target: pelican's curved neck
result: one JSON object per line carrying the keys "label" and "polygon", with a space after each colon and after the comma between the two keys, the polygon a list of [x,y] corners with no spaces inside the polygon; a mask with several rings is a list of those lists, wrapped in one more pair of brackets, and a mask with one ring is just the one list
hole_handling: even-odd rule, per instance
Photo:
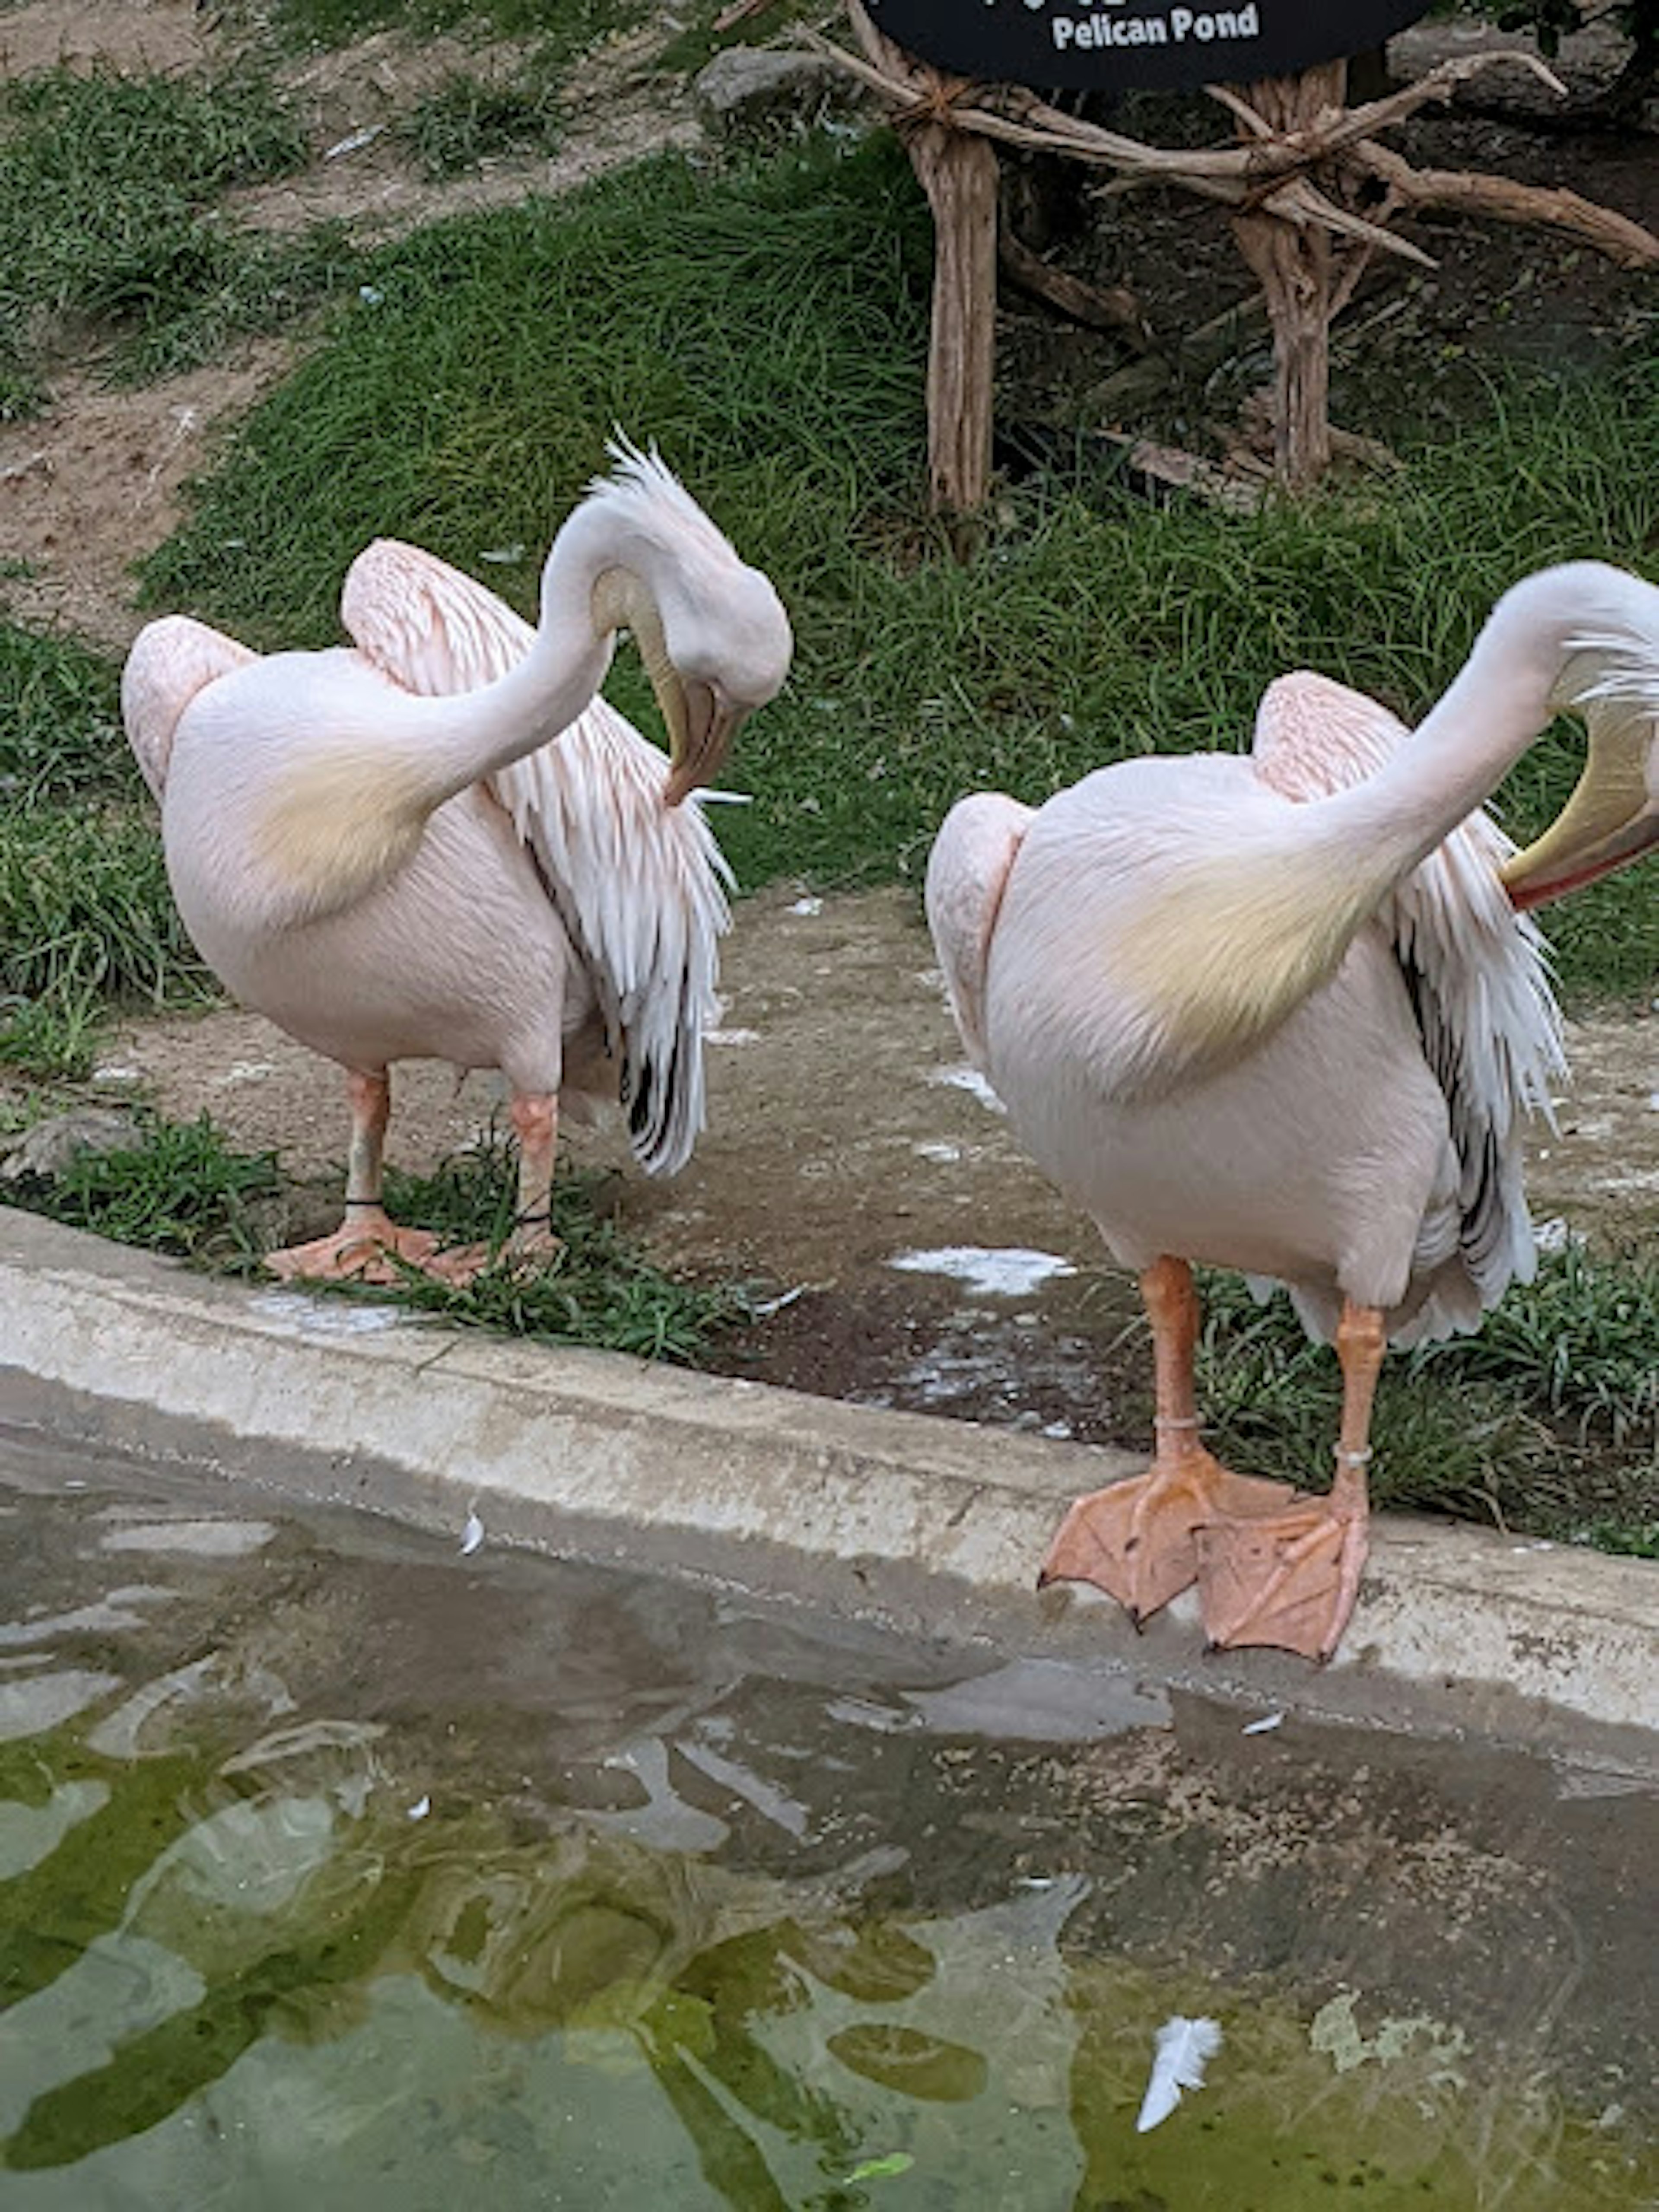
{"label": "pelican's curved neck", "polygon": [[428,697],[388,690],[374,697],[373,743],[366,744],[361,718],[326,732],[276,788],[258,831],[272,916],[289,922],[339,910],[386,879],[414,854],[435,809],[487,776],[556,738],[587,708],[608,668],[615,636],[595,610],[595,585],[609,569],[649,562],[649,553],[601,494],[580,506],[560,531],[544,568],[540,623],[521,661],[496,682],[459,694]]}
{"label": "pelican's curved neck", "polygon": [[1553,718],[1557,684],[1574,647],[1588,635],[1614,634],[1623,627],[1620,599],[1628,579],[1600,563],[1579,562],[1542,571],[1510,589],[1492,610],[1462,669],[1435,708],[1380,770],[1364,782],[1302,811],[1319,843],[1328,842],[1362,862],[1365,874],[1385,890],[1410,872],[1487,798]]}
{"label": "pelican's curved neck", "polygon": [[1119,984],[1139,991],[1140,1030],[1120,1071],[1122,1092],[1231,1062],[1270,1032],[1337,968],[1355,936],[1395,886],[1476,809],[1549,720],[1563,665],[1583,641],[1632,639],[1644,620],[1632,601],[1632,580],[1600,564],[1576,563],[1542,572],[1513,588],[1494,609],[1460,674],[1430,715],[1369,779],[1328,798],[1275,808],[1261,834],[1235,847],[1224,869],[1206,853],[1190,872],[1176,866],[1141,906],[1134,942],[1119,949]]}
{"label": "pelican's curved neck", "polygon": [[525,659],[496,682],[473,692],[410,701],[410,733],[422,771],[421,799],[427,811],[552,739],[586,708],[604,681],[614,648],[614,635],[596,626],[595,587],[603,574],[625,562],[629,554],[604,500],[589,499],[569,518],[556,537],[542,573],[539,623]]}

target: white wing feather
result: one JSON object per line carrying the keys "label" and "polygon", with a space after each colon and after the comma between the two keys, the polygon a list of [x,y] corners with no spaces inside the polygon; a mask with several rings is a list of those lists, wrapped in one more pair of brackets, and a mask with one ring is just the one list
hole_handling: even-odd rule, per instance
{"label": "white wing feather", "polygon": [[1160,2124],[1176,2108],[1183,2090],[1202,2087],[1206,2065],[1219,2048],[1224,2037],[1218,2024],[1211,2019],[1176,2015],[1157,2031],[1153,2069],[1137,2122],[1137,2132],[1145,2132]]}
{"label": "white wing feather", "polygon": [[[1456,1246],[1474,1294],[1460,1297],[1443,1273],[1422,1311],[1395,1335],[1401,1344],[1474,1326],[1512,1279],[1530,1280],[1537,1259],[1522,1185],[1518,1125],[1527,1113],[1553,1120],[1552,1088],[1566,1070],[1561,1020],[1550,985],[1546,944],[1533,921],[1513,909],[1498,874],[1515,846],[1484,809],[1474,813],[1397,888],[1379,918],[1389,930],[1414,1004],[1426,1059],[1446,1097],[1461,1175]],[[1252,763],[1264,781],[1295,801],[1316,799],[1370,777],[1407,733],[1406,726],[1376,702],[1327,679],[1300,672],[1268,686],[1258,713]],[[1451,1250],[1419,1252],[1419,1265],[1428,1268],[1453,1256]]]}
{"label": "white wing feather", "polygon": [[198,692],[231,670],[258,657],[236,641],[189,617],[170,616],[149,623],[138,635],[124,665],[121,683],[121,709],[127,736],[149,789],[159,802],[163,795],[174,732],[181,715]]}
{"label": "white wing feather", "polygon": [[983,1012],[987,961],[1006,880],[1032,816],[1032,810],[999,793],[977,793],[956,803],[945,819],[930,853],[925,890],[926,911],[962,1042],[976,1066],[983,1068],[985,1059]]}
{"label": "white wing feather", "polygon": [[[729,872],[696,799],[672,810],[662,803],[669,760],[599,696],[574,723],[487,782],[536,860],[553,903],[592,976],[621,1070],[620,1087],[635,1155],[651,1173],[673,1173],[688,1159],[704,1119],[703,1033],[717,1019],[718,939],[729,926]],[[522,659],[534,637],[532,628],[483,586],[420,549],[380,539],[354,562],[343,589],[342,617],[361,650],[407,689],[428,695],[471,690],[495,680]]]}

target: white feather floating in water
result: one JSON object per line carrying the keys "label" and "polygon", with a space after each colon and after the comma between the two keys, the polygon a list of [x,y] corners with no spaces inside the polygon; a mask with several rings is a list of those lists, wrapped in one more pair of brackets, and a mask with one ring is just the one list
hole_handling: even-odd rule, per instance
{"label": "white feather floating in water", "polygon": [[1137,2132],[1146,2132],[1161,2123],[1176,2108],[1183,2090],[1201,2087],[1206,2064],[1221,2045],[1222,2030],[1213,2020],[1175,2015],[1158,2030],[1153,2069],[1137,2123]]}

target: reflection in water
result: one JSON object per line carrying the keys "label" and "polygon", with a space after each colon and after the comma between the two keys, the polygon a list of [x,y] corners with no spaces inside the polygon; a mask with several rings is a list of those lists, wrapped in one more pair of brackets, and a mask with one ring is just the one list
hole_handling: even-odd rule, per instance
{"label": "reflection in water", "polygon": [[[933,1736],[1001,1705],[1029,1721],[1024,1675],[887,1691],[874,1672],[760,1639],[791,1683],[735,1695],[754,1657],[734,1662],[705,1615],[702,1685],[619,1662],[608,1694],[602,1642],[634,1634],[648,1602],[591,1595],[562,1614],[585,1710],[531,1700],[481,1747],[456,1721],[306,1692],[295,1655],[316,1640],[311,1597],[280,1668],[265,1566],[210,1541],[179,1591],[179,1633],[157,1640],[165,1590],[127,1608],[84,1586],[44,1590],[0,1635],[21,1656],[0,1762],[0,2191],[7,2212],[114,2212],[123,2207],[285,2208],[623,2207],[739,2212],[1297,2212],[1309,2205],[1633,2212],[1659,2181],[1616,2113],[1571,2121],[1544,2077],[1493,2079],[1463,2027],[1387,2012],[1351,1989],[1298,2007],[1260,1973],[1155,1970],[1112,1933],[1126,1868],[1066,1869],[1056,1807],[986,1785],[956,1829],[914,1802],[919,1780],[996,1770],[995,1741]],[[1206,2086],[1150,2136],[1134,2132],[1158,2024],[1175,2010],[1218,2013],[1228,2039]],[[1180,1814],[1153,1806],[1164,1881],[1211,1881]],[[918,1854],[977,1858],[975,1877],[907,1887]],[[327,1589],[331,1561],[307,1551],[295,1586]],[[1139,1798],[1116,1832],[1126,1855],[1150,1825]],[[1144,1726],[1156,1702],[1119,1692],[1122,1727]],[[390,1679],[395,1634],[379,1624],[377,1681]],[[1059,1870],[1031,1870],[1033,1837]]]}

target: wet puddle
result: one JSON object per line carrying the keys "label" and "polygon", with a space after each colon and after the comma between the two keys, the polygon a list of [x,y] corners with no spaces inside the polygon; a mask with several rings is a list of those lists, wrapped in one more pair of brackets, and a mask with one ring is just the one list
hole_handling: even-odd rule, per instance
{"label": "wet puddle", "polygon": [[[1625,1781],[1462,1747],[1335,1731],[1164,1692],[1123,1674],[922,1646],[643,1578],[441,1543],[343,1515],[295,1516],[255,1492],[12,1436],[0,1438],[0,2197],[6,2212],[200,2208],[742,2208],[742,2212],[1292,2212],[1326,2205],[1626,2212],[1659,2203],[1651,1916],[1659,1809]],[[1157,2126],[1139,2130],[1158,2029],[1174,2015],[1213,2020],[1222,2038],[1203,2077]]]}

